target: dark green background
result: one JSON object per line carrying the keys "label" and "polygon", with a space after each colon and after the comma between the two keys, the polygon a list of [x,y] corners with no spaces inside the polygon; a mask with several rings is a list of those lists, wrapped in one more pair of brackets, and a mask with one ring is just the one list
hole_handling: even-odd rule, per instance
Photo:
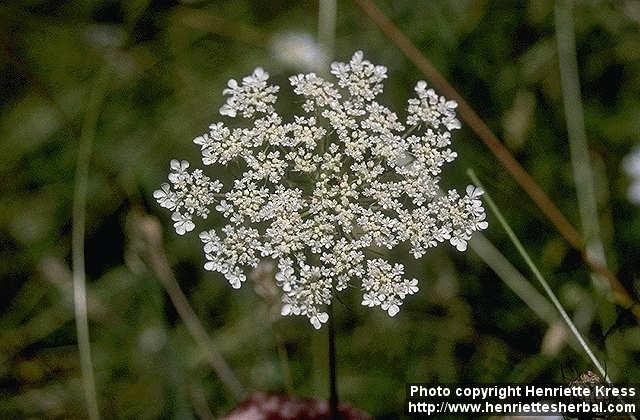
{"label": "dark green background", "polygon": [[[155,203],[151,194],[165,178],[170,158],[185,158],[198,165],[198,148],[190,141],[217,119],[225,82],[262,65],[282,87],[282,99],[291,98],[286,77],[302,70],[284,65],[273,52],[270,39],[278,33],[303,32],[316,36],[318,4],[312,1],[111,1],[22,1],[0,3],[0,276],[0,417],[85,417],[71,296],[71,214],[74,176],[80,132],[92,88],[105,66],[110,72],[107,94],[101,106],[90,165],[86,252],[92,345],[100,409],[106,418],[194,417],[196,400],[204,398],[214,415],[225,414],[236,403],[212,371],[151,270],[137,252],[135,230],[130,227],[144,212],[161,219],[169,261],[192,306],[243,384],[250,390],[285,392],[274,336],[281,336],[289,358],[296,395],[327,398],[326,330],[314,331],[305,318],[279,318],[271,327],[268,314],[275,309],[247,283],[239,292],[231,289],[221,276],[203,271],[203,255],[196,234],[180,238],[173,232],[168,214]],[[389,257],[407,264],[407,273],[420,279],[421,292],[409,298],[396,318],[359,306],[359,291],[350,292],[336,307],[339,387],[341,398],[377,416],[401,414],[406,382],[569,382],[591,367],[587,359],[560,340],[560,347],[542,352],[542,343],[550,339],[549,325],[539,318],[470,250],[464,254],[444,245],[416,262],[400,247]],[[552,1],[403,1],[376,2],[465,97],[575,226],[580,225],[561,95]],[[627,202],[626,192],[629,182],[619,163],[640,138],[640,1],[604,1],[580,1],[575,10],[577,50],[587,135],[594,165],[603,238],[610,266],[637,300],[640,263],[640,209]],[[444,171],[443,186],[462,189],[469,181],[464,172],[473,167],[571,314],[575,314],[611,376],[620,382],[640,382],[640,328],[627,311],[616,307],[594,288],[579,252],[572,250],[463,121],[463,129],[453,136],[459,158]],[[416,81],[424,77],[354,4],[346,0],[338,2],[336,59],[346,60],[359,48],[368,59],[389,69],[383,100],[400,113]],[[492,214],[486,235],[528,279],[534,280]],[[277,107],[285,113],[297,112],[298,103],[282,100]]]}

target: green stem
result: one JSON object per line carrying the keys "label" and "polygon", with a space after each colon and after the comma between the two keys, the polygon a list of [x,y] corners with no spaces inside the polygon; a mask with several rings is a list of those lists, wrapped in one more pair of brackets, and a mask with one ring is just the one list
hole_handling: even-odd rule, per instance
{"label": "green stem", "polygon": [[337,9],[336,0],[319,0],[319,7],[318,24],[319,42],[321,47],[329,60],[332,58],[334,52],[335,40],[335,32]]}
{"label": "green stem", "polygon": [[[607,383],[611,383],[610,379],[599,361],[595,356],[588,344],[586,340],[578,330],[553,291],[515,234],[497,206],[485,189],[484,199],[500,223],[512,242],[547,294],[549,298],[558,311],[570,330],[573,334],[591,361]],[[484,190],[484,187],[472,169],[468,169],[467,173],[473,183]]]}
{"label": "green stem", "polygon": [[85,261],[84,249],[89,166],[92,147],[95,136],[97,121],[100,113],[100,109],[107,92],[110,71],[106,66],[96,77],[95,84],[91,92],[80,135],[76,168],[72,216],[72,250],[74,309],[83,385],[89,418],[95,420],[100,419],[93,368],[87,310],[87,303]]}
{"label": "green stem", "polygon": [[598,263],[606,267],[606,261],[604,247],[601,235],[598,215],[594,172],[592,166],[585,128],[583,106],[580,93],[580,83],[578,71],[572,10],[573,5],[571,0],[556,0],[554,16],[561,84],[573,174],[575,182],[582,229],[586,249]]}
{"label": "green stem", "polygon": [[276,331],[276,327],[271,322],[271,326],[276,344],[276,348],[280,364],[283,377],[283,384],[286,390],[289,395],[294,395],[295,391],[294,390],[290,367],[289,363],[289,359],[286,348],[282,339],[281,335]]}
{"label": "green stem", "polygon": [[[329,60],[333,57],[334,53],[337,12],[337,7],[336,0],[319,0],[318,28],[319,40],[320,45]],[[328,340],[329,362],[330,402],[330,415],[331,419],[339,419],[337,385],[336,362],[335,335],[335,331],[333,303],[328,306],[329,321],[328,319]],[[321,148],[326,150],[326,138],[323,138]]]}

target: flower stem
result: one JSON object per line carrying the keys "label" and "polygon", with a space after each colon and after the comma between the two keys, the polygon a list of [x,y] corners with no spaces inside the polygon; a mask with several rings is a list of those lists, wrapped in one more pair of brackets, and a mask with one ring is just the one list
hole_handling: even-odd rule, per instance
{"label": "flower stem", "polygon": [[336,420],[340,418],[338,410],[337,378],[336,369],[336,359],[335,336],[335,331],[334,316],[333,303],[331,303],[328,308],[329,316],[328,324],[329,368],[330,396],[330,411],[331,419]]}
{"label": "flower stem", "polygon": [[[337,7],[336,0],[320,0],[319,4],[318,25],[319,42],[321,47],[329,60],[330,60],[334,53],[337,12]],[[334,420],[339,419],[337,385],[336,361],[335,332],[333,303],[329,303],[328,308],[329,319],[328,322],[328,345],[330,396],[330,418]],[[324,149],[326,141],[326,136],[322,142],[322,148]]]}

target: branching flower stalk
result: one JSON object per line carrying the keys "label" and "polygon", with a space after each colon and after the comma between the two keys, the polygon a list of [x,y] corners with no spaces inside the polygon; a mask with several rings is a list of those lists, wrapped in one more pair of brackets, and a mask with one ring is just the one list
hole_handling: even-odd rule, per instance
{"label": "branching flower stalk", "polygon": [[181,235],[194,230],[196,221],[206,219],[213,208],[228,221],[219,231],[213,229],[200,232],[206,260],[205,269],[223,274],[233,288],[239,288],[246,280],[246,272],[262,259],[273,259],[277,265],[276,281],[282,292],[282,315],[305,315],[316,329],[329,320],[326,310],[334,295],[357,282],[362,292],[362,306],[379,307],[391,316],[397,315],[404,299],[418,291],[418,280],[405,278],[403,264],[388,262],[379,252],[406,243],[415,258],[420,258],[430,248],[446,241],[463,252],[473,232],[487,228],[480,189],[469,185],[463,195],[452,189],[445,194],[439,194],[441,168],[458,156],[451,149],[451,132],[461,127],[455,111],[457,104],[440,96],[422,80],[415,85],[415,96],[409,100],[405,120],[375,100],[382,92],[388,69],[369,63],[358,50],[348,63],[334,62],[329,70],[337,81],[331,82],[313,73],[293,75],[289,80],[295,94],[303,97],[302,112],[287,123],[275,108],[279,87],[269,84],[269,75],[260,67],[239,82],[231,78],[223,92],[228,98],[219,111],[235,125],[219,122],[211,124],[208,132],[192,140],[201,148],[203,165],[240,166],[242,173],[225,192],[220,180],[212,180],[200,169],[191,170],[188,161],[171,160],[169,179],[153,194],[161,206],[171,210],[176,232]]}

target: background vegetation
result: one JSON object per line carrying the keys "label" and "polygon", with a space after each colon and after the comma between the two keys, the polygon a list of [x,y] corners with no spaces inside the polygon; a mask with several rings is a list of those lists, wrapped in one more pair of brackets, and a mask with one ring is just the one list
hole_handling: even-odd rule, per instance
{"label": "background vegetation", "polygon": [[[318,4],[305,1],[67,1],[17,0],[0,3],[0,276],[0,417],[86,417],[72,301],[71,246],[74,177],[81,134],[94,138],[89,166],[85,248],[90,331],[99,407],[105,418],[203,417],[227,413],[238,401],[210,367],[210,353],[193,338],[164,289],[174,274],[213,344],[248,391],[288,392],[288,382],[297,395],[327,398],[326,330],[313,331],[305,319],[279,317],[267,270],[236,292],[220,276],[202,270],[203,259],[196,235],[178,237],[151,194],[165,178],[171,157],[199,161],[192,139],[218,118],[224,84],[231,77],[240,77],[261,64],[283,88],[290,73],[303,71],[275,41],[290,33],[316,37]],[[640,135],[640,1],[580,1],[574,8],[576,47],[586,133],[595,182],[596,220],[581,220],[568,138],[558,56],[553,1],[377,1],[378,5],[478,112],[575,227],[599,225],[607,264],[637,302],[639,296],[640,210],[627,199],[628,178],[620,165]],[[339,390],[342,398],[375,415],[395,417],[402,409],[406,381],[472,382],[570,381],[592,367],[545,303],[534,313],[539,296],[528,288],[521,299],[496,275],[496,269],[515,282],[514,268],[533,283],[531,274],[491,214],[489,231],[464,255],[449,247],[438,248],[416,263],[403,248],[392,253],[421,283],[421,292],[410,298],[394,319],[359,306],[357,291],[336,306]],[[446,170],[445,186],[458,187],[470,183],[464,172],[473,167],[616,382],[640,382],[640,329],[630,310],[613,304],[606,282],[592,277],[579,252],[571,248],[464,122],[454,141],[460,158]],[[359,48],[372,61],[390,68],[383,100],[399,111],[416,81],[425,77],[352,1],[338,2],[336,58],[346,60]],[[87,124],[91,94],[105,93],[95,101],[96,125]],[[171,271],[163,270],[164,255]]]}

